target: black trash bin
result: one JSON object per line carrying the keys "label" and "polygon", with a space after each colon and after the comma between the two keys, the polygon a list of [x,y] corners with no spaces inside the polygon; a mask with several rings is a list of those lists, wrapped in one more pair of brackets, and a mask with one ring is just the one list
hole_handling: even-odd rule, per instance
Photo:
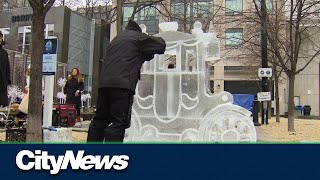
{"label": "black trash bin", "polygon": [[310,116],[311,112],[311,107],[309,105],[305,105],[303,108],[303,112],[304,116]]}
{"label": "black trash bin", "polygon": [[252,111],[253,118],[253,122],[255,126],[256,126],[260,125],[258,121],[259,118],[258,117],[260,109],[259,106],[260,108],[260,102],[255,98],[253,106],[253,113]]}

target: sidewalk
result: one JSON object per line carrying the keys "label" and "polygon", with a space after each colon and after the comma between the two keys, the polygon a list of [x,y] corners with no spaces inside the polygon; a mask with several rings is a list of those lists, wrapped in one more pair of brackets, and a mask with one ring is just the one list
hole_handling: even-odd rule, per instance
{"label": "sidewalk", "polygon": [[272,142],[274,141],[272,137],[267,133],[259,126],[255,126],[257,135],[257,142]]}

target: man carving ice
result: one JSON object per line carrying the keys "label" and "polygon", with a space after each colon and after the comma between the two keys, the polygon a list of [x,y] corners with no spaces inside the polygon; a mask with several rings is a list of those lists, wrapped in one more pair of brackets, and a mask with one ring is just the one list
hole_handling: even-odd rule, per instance
{"label": "man carving ice", "polygon": [[132,20],[130,20],[125,30],[121,32],[112,40],[107,49],[107,55],[105,60],[103,63],[100,76],[100,86],[98,92],[98,98],[96,114],[89,127],[87,142],[122,142],[124,138],[125,129],[130,127],[131,115],[131,109],[136,86],[140,76],[140,70],[142,65],[145,61],[149,61],[154,58],[154,54],[164,54],[166,46],[165,42],[162,38],[151,36],[144,34],[138,24]]}

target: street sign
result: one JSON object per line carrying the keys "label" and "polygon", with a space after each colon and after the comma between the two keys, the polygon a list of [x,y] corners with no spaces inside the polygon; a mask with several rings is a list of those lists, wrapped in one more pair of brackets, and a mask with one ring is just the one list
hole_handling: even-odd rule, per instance
{"label": "street sign", "polygon": [[259,92],[257,95],[258,101],[271,101],[271,93],[269,92]]}
{"label": "street sign", "polygon": [[56,71],[57,63],[57,39],[45,39],[44,49],[43,58],[43,75],[55,75]]}
{"label": "street sign", "polygon": [[272,68],[259,68],[258,72],[258,76],[261,77],[272,77]]}

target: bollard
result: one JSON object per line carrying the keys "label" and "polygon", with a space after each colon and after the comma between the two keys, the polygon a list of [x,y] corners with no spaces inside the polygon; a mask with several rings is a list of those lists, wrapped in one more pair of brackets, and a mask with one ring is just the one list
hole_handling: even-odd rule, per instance
{"label": "bollard", "polygon": [[253,122],[255,126],[260,126],[261,124],[257,121],[259,121],[258,119],[259,115],[258,117],[259,111],[260,103],[257,99],[256,96],[254,100],[253,111]]}

